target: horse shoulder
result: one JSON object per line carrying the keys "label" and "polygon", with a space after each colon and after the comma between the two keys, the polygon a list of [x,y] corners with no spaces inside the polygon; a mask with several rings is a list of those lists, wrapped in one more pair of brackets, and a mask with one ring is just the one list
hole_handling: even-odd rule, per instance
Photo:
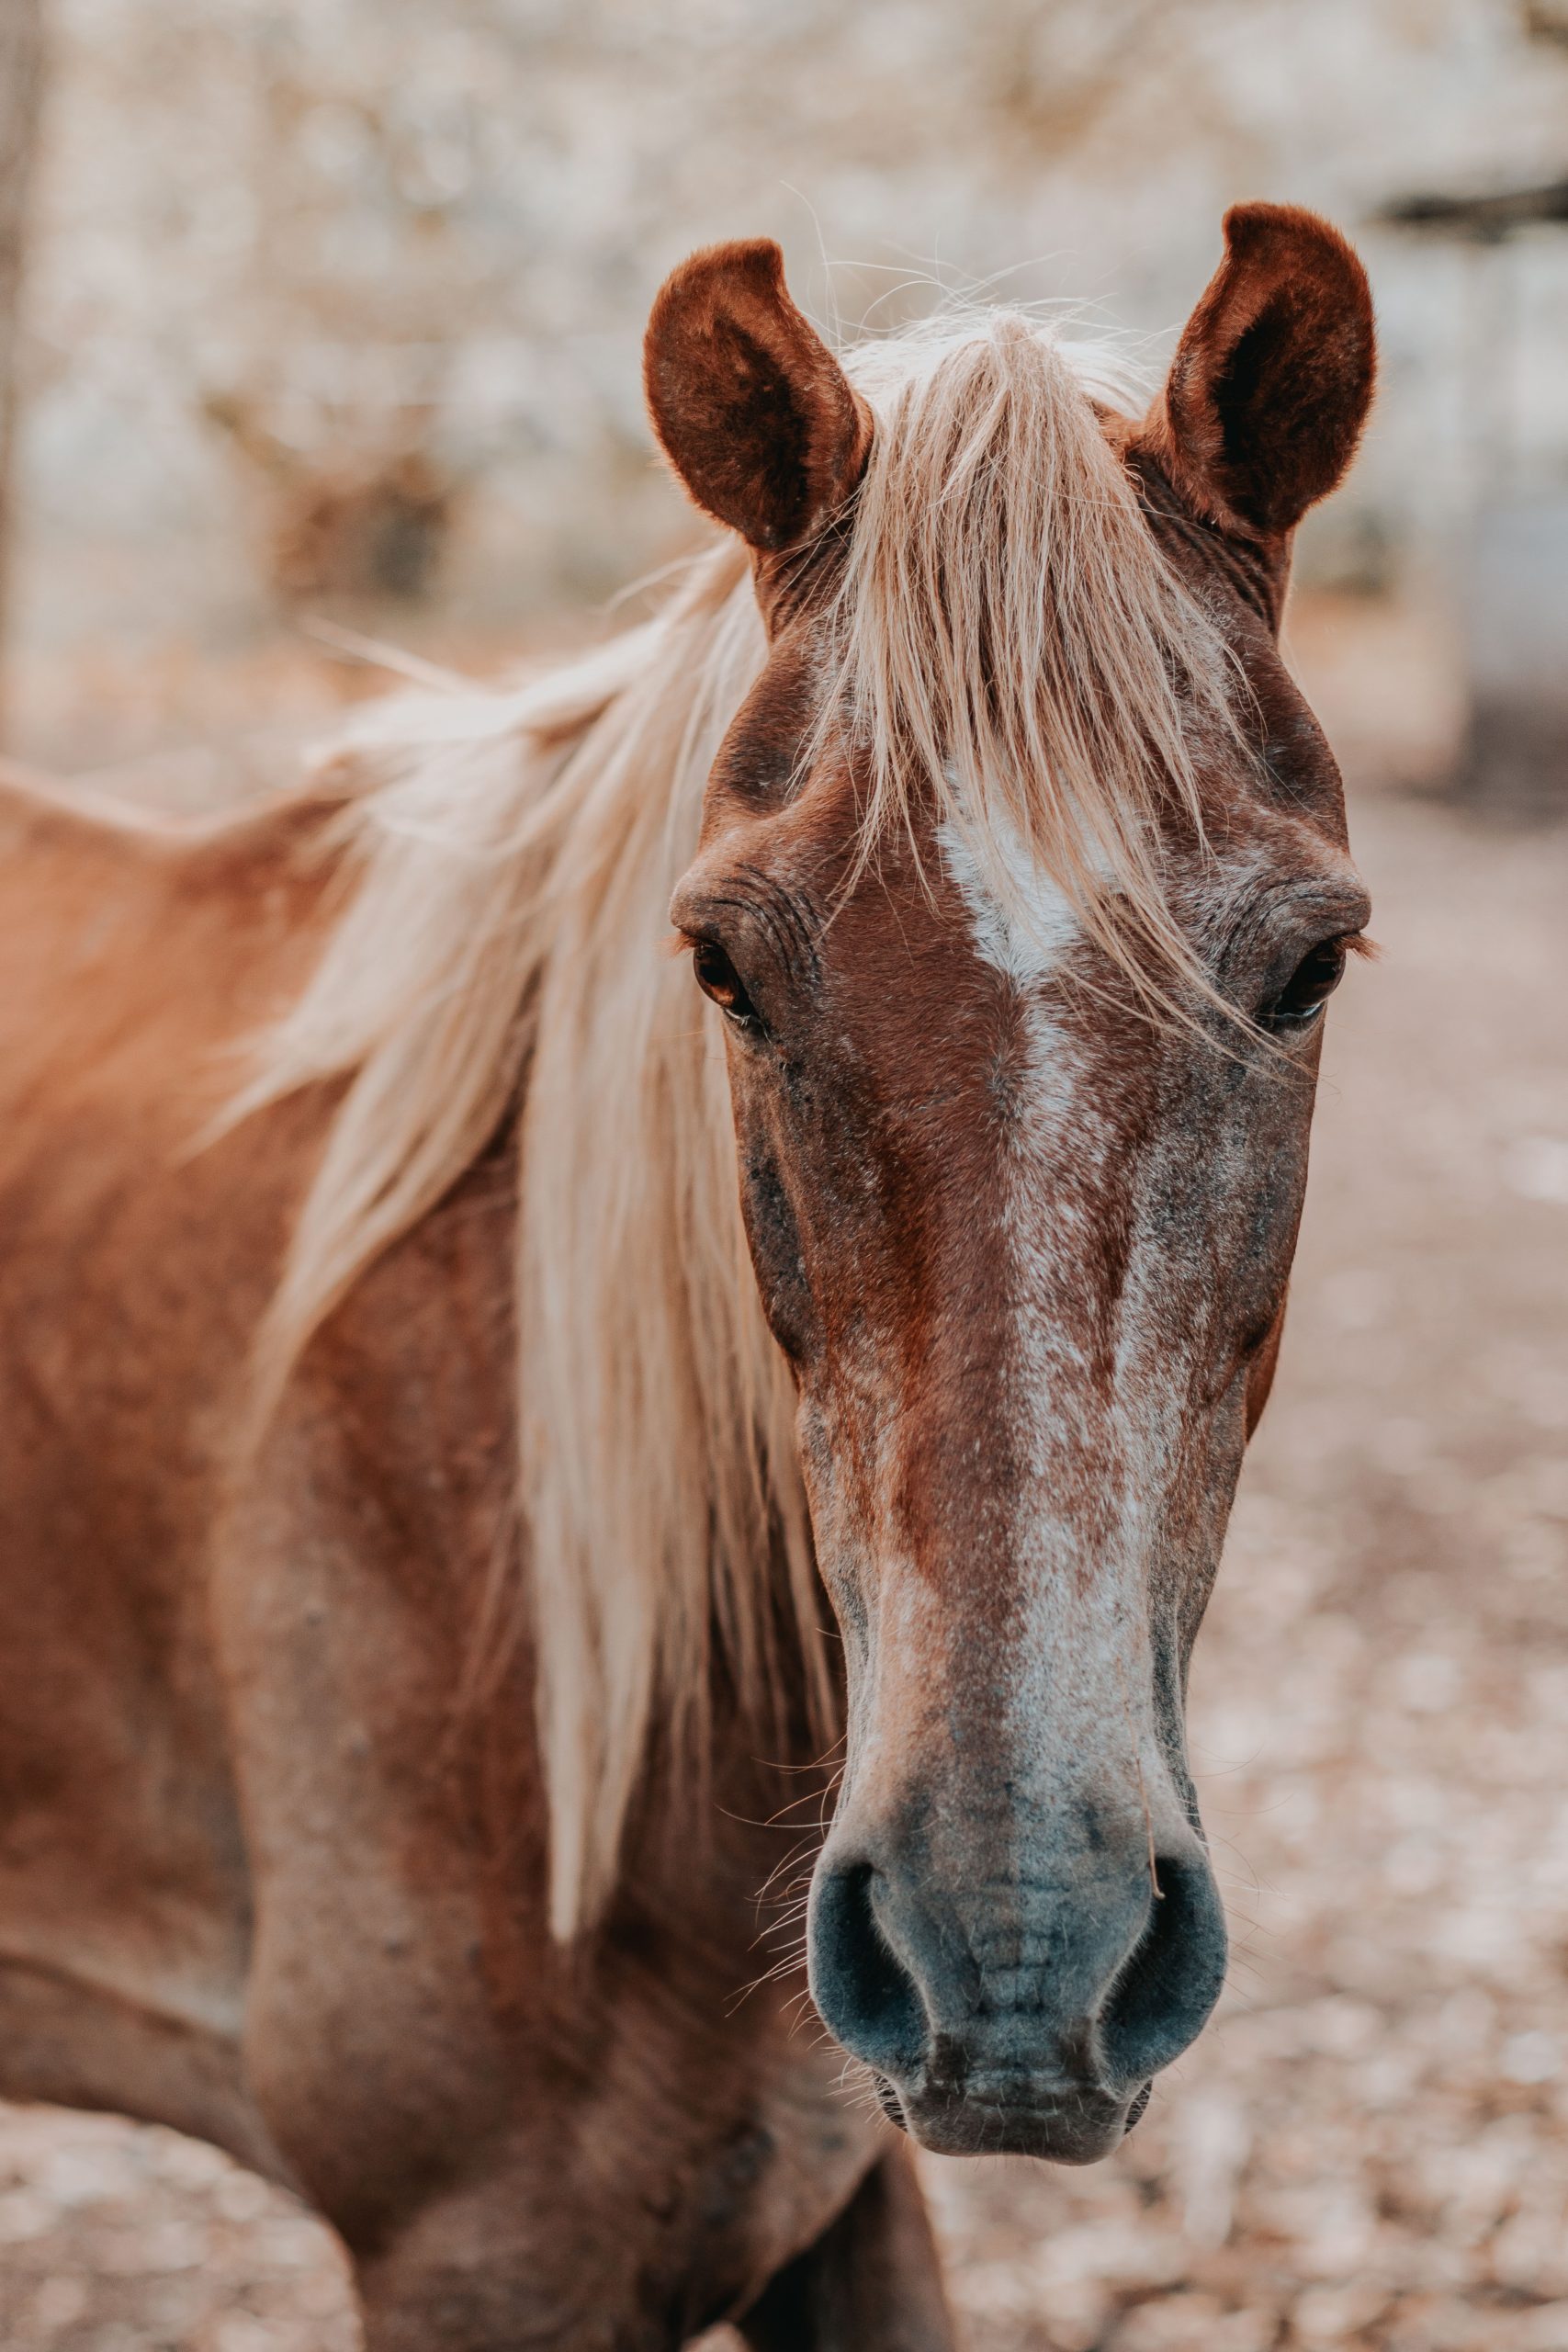
{"label": "horse shoulder", "polygon": [[125,2107],[210,2132],[255,2157],[236,2067],[250,1920],[247,1871],[206,1617],[206,1566],[252,1337],[323,1120],[320,1104],[290,1104],[206,1152],[198,1135],[236,1077],[226,1054],[301,953],[309,888],[258,912],[254,885],[288,876],[300,854],[288,829],[219,844],[175,841],[94,820],[36,792],[0,793],[0,1605],[10,1671],[0,1728],[0,1962],[5,2085],[16,2094]]}

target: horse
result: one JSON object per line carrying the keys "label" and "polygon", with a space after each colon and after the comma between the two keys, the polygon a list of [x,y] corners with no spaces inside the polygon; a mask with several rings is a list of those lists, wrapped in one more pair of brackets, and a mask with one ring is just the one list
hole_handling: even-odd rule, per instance
{"label": "horse", "polygon": [[205,2137],[307,2199],[349,2249],[370,2352],[663,2352],[727,2320],[757,2352],[943,2352],[953,2337],[909,2147],[1089,2163],[1116,2146],[1222,1990],[1226,1937],[1184,1746],[1185,1682],[1246,1444],[1271,1385],[1303,1193],[1324,1006],[1369,921],[1332,756],[1277,650],[1294,526],[1349,464],[1373,389],[1373,312],[1355,254],[1313,214],[1253,203],[1226,215],[1224,255],[1152,403],[1116,357],[1027,312],[974,309],[833,354],[791,300],[772,243],[722,243],[676,268],[651,311],[645,384],[659,444],[715,533],[647,618],[585,653],[488,688],[438,681],[363,707],[289,789],[192,825],[13,774],[3,795],[0,1544],[6,1668],[0,1730],[0,2090],[120,2111]]}

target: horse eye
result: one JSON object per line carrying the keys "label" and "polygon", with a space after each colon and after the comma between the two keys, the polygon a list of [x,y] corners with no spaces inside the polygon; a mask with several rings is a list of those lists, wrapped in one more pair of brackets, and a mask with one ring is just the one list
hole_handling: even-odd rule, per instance
{"label": "horse eye", "polygon": [[1259,1005],[1256,1016],[1259,1026],[1274,1033],[1303,1028],[1315,1020],[1344,973],[1347,958],[1347,943],[1342,938],[1322,942],[1304,956],[1283,989]]}
{"label": "horse eye", "polygon": [[727,953],[711,942],[698,942],[694,951],[693,961],[695,977],[703,992],[732,1020],[741,1026],[761,1025],[756,1011]]}

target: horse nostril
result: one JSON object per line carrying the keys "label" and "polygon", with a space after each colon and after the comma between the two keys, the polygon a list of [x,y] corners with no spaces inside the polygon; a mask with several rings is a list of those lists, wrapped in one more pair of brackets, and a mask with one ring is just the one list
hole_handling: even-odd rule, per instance
{"label": "horse nostril", "polygon": [[1125,1961],[1100,2018],[1100,2041],[1108,2071],[1116,2082],[1129,2086],[1155,2075],[1191,2043],[1211,2013],[1224,1983],[1227,1947],[1223,1911],[1206,1860],[1198,1852],[1189,1859],[1160,1858],[1155,1867],[1159,1894],[1143,1936]]}
{"label": "horse nostril", "polygon": [[918,2064],[926,2038],[926,2017],[911,1977],[891,1948],[876,1918],[873,1897],[876,1872],[869,1863],[820,1871],[813,1892],[809,1941],[809,1973],[813,1997],[825,2024],[845,2049],[880,2072],[906,2075]]}

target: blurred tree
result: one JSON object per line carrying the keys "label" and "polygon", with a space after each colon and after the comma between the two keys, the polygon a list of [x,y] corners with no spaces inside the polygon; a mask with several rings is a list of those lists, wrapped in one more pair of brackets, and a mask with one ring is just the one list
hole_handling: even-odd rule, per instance
{"label": "blurred tree", "polygon": [[42,0],[0,0],[0,642],[3,646],[9,537],[11,463],[18,383],[17,346],[20,296],[27,237],[29,190],[42,78]]}
{"label": "blurred tree", "polygon": [[[1089,325],[1175,322],[1214,260],[1219,211],[1237,195],[1315,202],[1353,227],[1404,188],[1543,183],[1565,170],[1568,0],[41,0],[50,17],[50,103],[28,283],[28,646],[164,625],[215,645],[295,605],[429,597],[489,624],[597,599],[679,544],[687,518],[652,459],[640,397],[639,341],[653,289],[684,250],[725,234],[779,234],[806,305],[845,325],[891,326],[932,306],[936,284],[1081,304]],[[1339,565],[1358,512],[1395,548],[1450,526],[1464,507],[1450,345],[1462,310],[1450,257],[1388,237],[1377,256],[1391,373],[1379,432],[1329,527]],[[1534,441],[1568,467],[1560,354],[1568,353],[1568,237],[1559,258],[1530,256]],[[0,0],[16,20],[40,0]]]}
{"label": "blurred tree", "polygon": [[414,602],[430,593],[459,488],[457,476],[421,446],[429,412],[409,403],[371,440],[375,426],[351,415],[336,444],[316,440],[308,454],[275,435],[243,394],[209,394],[203,405],[209,421],[222,430],[265,492],[263,541],[268,585],[286,605],[330,600]]}
{"label": "blurred tree", "polygon": [[1523,0],[1522,21],[1528,40],[1549,45],[1568,48],[1568,0]]}

